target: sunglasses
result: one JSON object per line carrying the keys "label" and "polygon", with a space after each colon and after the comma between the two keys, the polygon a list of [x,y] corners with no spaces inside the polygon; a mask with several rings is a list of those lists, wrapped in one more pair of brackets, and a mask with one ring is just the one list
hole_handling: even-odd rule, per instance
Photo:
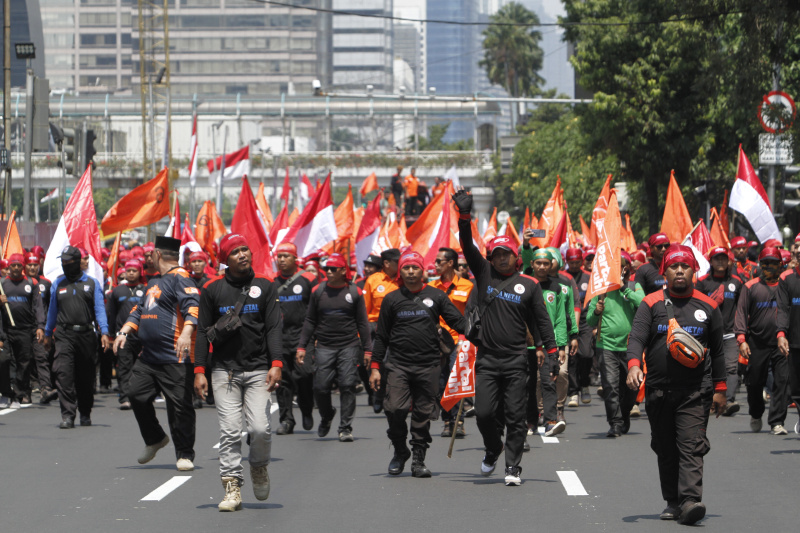
{"label": "sunglasses", "polygon": [[653,248],[661,249],[665,249],[669,247],[671,245],[667,244],[661,244],[657,245],[654,245]]}
{"label": "sunglasses", "polygon": [[322,270],[326,272],[331,272],[336,271],[341,267],[329,267],[327,266],[322,268]]}
{"label": "sunglasses", "polygon": [[458,266],[458,268],[468,268],[468,264],[464,263],[459,263]]}
{"label": "sunglasses", "polygon": [[[450,261],[451,260],[441,259],[435,259],[434,263],[438,265],[439,264],[446,263]],[[461,266],[467,266],[465,265],[458,265]]]}

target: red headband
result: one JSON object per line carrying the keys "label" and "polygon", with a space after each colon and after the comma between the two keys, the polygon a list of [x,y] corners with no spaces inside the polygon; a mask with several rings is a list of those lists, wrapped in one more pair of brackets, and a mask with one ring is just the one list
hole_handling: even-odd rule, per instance
{"label": "red headband", "polygon": [[410,264],[418,266],[420,269],[424,269],[423,262],[423,257],[418,253],[414,251],[409,251],[401,256],[398,265],[398,270],[402,270],[403,267]]}
{"label": "red headband", "polygon": [[632,260],[637,260],[641,262],[642,263],[646,262],[646,255],[644,251],[642,250],[638,250],[632,254]]}
{"label": "red headband", "polygon": [[228,234],[221,239],[219,244],[220,250],[220,262],[226,264],[230,253],[242,246],[249,247],[246,240],[241,234]]}
{"label": "red headband", "polygon": [[24,258],[23,254],[15,253],[16,254],[11,254],[8,259],[8,265],[16,263],[23,264],[24,262]]}
{"label": "red headband", "polygon": [[130,260],[132,261],[127,261],[124,265],[125,270],[126,270],[130,268],[134,268],[138,270],[141,276],[142,272],[142,266],[140,262],[135,260]]}
{"label": "red headband", "polygon": [[658,245],[662,245],[665,244],[669,245],[670,243],[668,236],[664,233],[657,233],[650,236],[648,240],[648,245],[651,247]]}
{"label": "red headband", "polygon": [[210,261],[209,260],[208,257],[206,253],[202,251],[195,251],[197,252],[192,252],[189,257],[189,261],[202,260],[206,262]]}
{"label": "red headband", "polygon": [[662,276],[667,268],[674,263],[686,263],[692,270],[697,271],[698,267],[697,262],[693,253],[692,249],[686,246],[678,244],[673,244],[667,249],[662,261],[660,272]]}
{"label": "red headband", "polygon": [[346,268],[347,264],[344,258],[341,254],[335,253],[330,255],[326,263],[325,267],[342,268]]}
{"label": "red headband", "polygon": [[292,243],[285,242],[280,244],[275,248],[274,253],[276,255],[279,253],[287,253],[297,258],[298,256],[297,250],[296,246]]}

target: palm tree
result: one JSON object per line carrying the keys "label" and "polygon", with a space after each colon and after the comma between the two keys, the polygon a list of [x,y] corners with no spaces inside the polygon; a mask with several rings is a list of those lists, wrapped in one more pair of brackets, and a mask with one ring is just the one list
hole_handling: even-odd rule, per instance
{"label": "palm tree", "polygon": [[[546,81],[537,73],[542,68],[544,54],[538,43],[542,40],[541,32],[534,28],[540,23],[538,16],[519,3],[512,2],[507,4],[491,17],[491,24],[482,32],[483,38],[484,58],[479,62],[479,66],[484,67],[490,82],[495,85],[500,85],[513,97],[533,96],[540,93],[539,87]],[[512,112],[512,122],[514,122],[515,112]]]}

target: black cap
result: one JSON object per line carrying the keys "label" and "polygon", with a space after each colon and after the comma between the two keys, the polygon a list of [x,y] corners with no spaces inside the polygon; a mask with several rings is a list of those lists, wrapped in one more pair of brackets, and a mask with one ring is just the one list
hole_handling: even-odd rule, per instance
{"label": "black cap", "polygon": [[72,246],[68,246],[63,249],[60,257],[62,262],[74,260],[81,261],[81,253],[79,249]]}
{"label": "black cap", "polygon": [[366,264],[371,264],[380,267],[384,266],[381,258],[379,255],[371,254],[363,261],[365,265]]}
{"label": "black cap", "polygon": [[156,236],[154,247],[161,250],[170,251],[177,253],[180,252],[181,240],[170,237],[164,236]]}

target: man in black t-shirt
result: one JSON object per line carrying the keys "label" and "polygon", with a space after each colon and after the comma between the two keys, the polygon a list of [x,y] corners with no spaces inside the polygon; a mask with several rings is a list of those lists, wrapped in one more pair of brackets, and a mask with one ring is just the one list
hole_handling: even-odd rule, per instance
{"label": "man in black t-shirt", "polygon": [[665,279],[660,273],[660,266],[665,251],[670,245],[670,241],[666,234],[662,233],[652,234],[648,241],[651,258],[648,262],[640,266],[636,273],[635,281],[641,285],[646,295],[653,293],[662,289],[665,285]]}

